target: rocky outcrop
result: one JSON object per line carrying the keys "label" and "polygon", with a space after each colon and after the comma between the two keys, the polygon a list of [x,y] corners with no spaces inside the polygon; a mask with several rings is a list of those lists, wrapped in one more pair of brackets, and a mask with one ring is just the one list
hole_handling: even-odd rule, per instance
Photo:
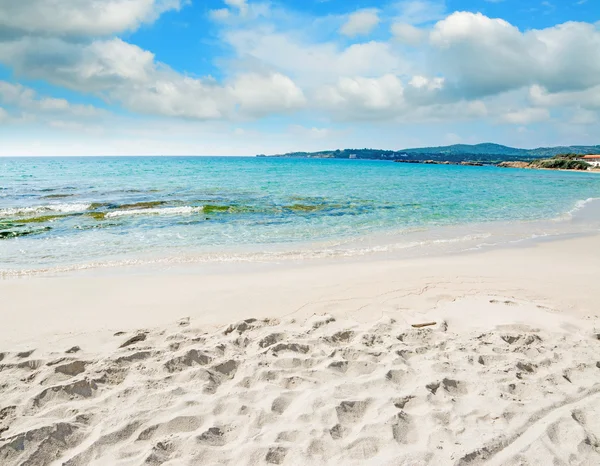
{"label": "rocky outcrop", "polygon": [[503,168],[531,168],[531,164],[529,162],[515,161],[506,161],[498,164],[497,166]]}

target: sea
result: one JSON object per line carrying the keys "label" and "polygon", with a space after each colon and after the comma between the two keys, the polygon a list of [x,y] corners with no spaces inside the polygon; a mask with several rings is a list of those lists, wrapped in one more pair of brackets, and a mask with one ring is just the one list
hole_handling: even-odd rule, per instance
{"label": "sea", "polygon": [[0,277],[8,277],[144,264],[165,265],[187,263],[308,261],[328,258],[368,256],[384,258],[453,253],[519,243],[536,238],[551,238],[600,233],[600,174],[594,173],[447,165],[404,164],[385,161],[325,159],[228,157],[0,157]]}

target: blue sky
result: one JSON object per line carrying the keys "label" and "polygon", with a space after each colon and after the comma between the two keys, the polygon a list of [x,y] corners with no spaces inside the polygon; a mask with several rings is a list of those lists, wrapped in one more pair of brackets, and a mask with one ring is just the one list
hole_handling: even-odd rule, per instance
{"label": "blue sky", "polygon": [[600,124],[600,2],[596,0],[406,0],[394,1],[356,0],[30,0],[0,3],[0,155],[126,155],[135,154],[246,155],[354,147],[372,147],[390,149],[458,143],[494,142],[522,147],[574,144],[599,144]]}

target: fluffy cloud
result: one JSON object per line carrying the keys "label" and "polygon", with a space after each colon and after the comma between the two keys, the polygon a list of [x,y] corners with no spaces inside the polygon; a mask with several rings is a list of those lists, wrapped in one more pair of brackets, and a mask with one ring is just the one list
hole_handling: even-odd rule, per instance
{"label": "fluffy cloud", "polygon": [[392,26],[391,31],[394,37],[399,41],[406,44],[415,46],[421,44],[426,37],[427,33],[423,30],[412,25],[405,23],[394,23]]}
{"label": "fluffy cloud", "polygon": [[533,85],[529,90],[529,99],[535,105],[549,107],[574,106],[585,108],[585,109],[600,110],[600,85],[594,86],[587,89],[572,91],[567,91],[554,93],[550,92],[545,88],[538,85]]}
{"label": "fluffy cloud", "polygon": [[[12,44],[0,46],[0,59],[7,61],[20,73],[77,91],[99,95],[108,101],[118,103],[130,110],[138,113],[197,119],[213,119],[234,118],[236,105],[242,117],[289,110],[300,107],[304,104],[304,97],[301,90],[287,77],[279,73],[243,73],[228,83],[220,84],[210,78],[202,79],[183,75],[156,61],[153,54],[119,39],[99,40],[87,45],[74,44],[55,40],[48,51],[47,43],[28,38]],[[45,46],[44,60],[39,60],[40,50]]]}
{"label": "fluffy cloud", "polygon": [[318,98],[321,104],[336,111],[341,112],[349,117],[360,118],[362,114],[365,117],[376,117],[384,115],[389,116],[397,112],[404,104],[404,87],[400,79],[393,75],[389,74],[378,78],[342,78],[334,85],[323,87],[318,93]]}
{"label": "fluffy cloud", "polygon": [[585,23],[568,23],[541,30],[531,30],[524,33],[504,20],[489,18],[479,13],[457,12],[436,24],[430,36],[431,44],[438,50],[436,61],[448,80],[452,81],[462,97],[477,97],[495,94],[532,85],[538,85],[552,92],[557,92],[587,89],[600,83],[600,32],[594,25]]}
{"label": "fluffy cloud", "polygon": [[142,23],[154,22],[160,14],[166,11],[181,8],[188,0],[24,0],[16,1],[9,0],[0,2],[0,35],[6,36],[27,34],[61,36],[73,35],[80,36],[90,36],[109,35],[138,28]]}
{"label": "fluffy cloud", "polygon": [[[17,76],[41,80],[85,94],[91,94],[135,113],[199,120],[228,120],[257,118],[306,108],[318,116],[349,120],[421,120],[490,117],[493,121],[521,125],[547,120],[550,116],[548,108],[576,107],[593,112],[600,108],[600,32],[597,26],[586,23],[567,23],[546,29],[523,31],[501,19],[489,18],[479,13],[457,12],[444,18],[445,5],[440,1],[408,0],[382,11],[361,9],[349,15],[339,33],[355,38],[350,45],[336,37],[321,42],[297,24],[289,28],[291,12],[281,25],[273,17],[282,12],[258,1],[224,0],[221,9],[209,12],[221,29],[221,39],[234,52],[228,61],[218,61],[222,78],[200,77],[179,72],[158,61],[153,53],[113,36],[152,21],[164,11],[181,8],[188,0],[24,0],[20,2],[0,2],[0,46],[0,62],[11,68]],[[33,91],[0,83],[1,102],[33,112],[90,112],[95,110],[70,104],[67,100],[38,97]],[[355,37],[372,32],[385,12],[392,20],[390,41],[360,41]],[[516,91],[529,94],[503,108],[491,101]],[[590,114],[582,111],[581,121],[590,119]]]}
{"label": "fluffy cloud", "polygon": [[399,121],[422,120],[432,121],[451,115],[456,118],[480,116],[486,113],[485,105],[478,101],[469,103],[461,102],[451,105],[444,103],[437,103],[436,95],[443,90],[444,82],[443,78],[429,78],[421,76],[415,76],[406,86],[398,76],[391,74],[387,74],[378,78],[365,78],[361,77],[349,78],[340,78],[335,84],[324,86],[317,90],[315,98],[321,108],[333,113],[337,118],[345,120],[377,120],[386,119]]}
{"label": "fluffy cloud", "polygon": [[354,13],[349,16],[347,22],[341,27],[340,32],[344,35],[351,37],[359,35],[368,35],[379,23],[380,21],[377,10],[362,10]]}
{"label": "fluffy cloud", "polygon": [[39,97],[35,91],[20,84],[11,83],[4,81],[0,81],[0,102],[22,111],[33,112],[41,112],[51,114],[61,114],[70,115],[76,117],[94,117],[107,113],[91,105],[73,104],[64,99],[53,98],[49,97]]}
{"label": "fluffy cloud", "polygon": [[210,11],[210,15],[212,19],[218,21],[222,21],[227,20],[230,16],[231,14],[229,9],[225,8],[220,8],[222,9],[218,9],[212,10]]}
{"label": "fluffy cloud", "polygon": [[237,77],[228,90],[234,101],[239,107],[242,114],[255,117],[262,116],[272,113],[296,109],[304,106],[306,102],[304,94],[295,84],[290,78],[279,73],[273,73],[265,75],[253,73],[248,73]]}
{"label": "fluffy cloud", "polygon": [[[437,2],[409,1],[400,3],[400,13],[390,28],[396,42],[419,47],[419,56],[409,56],[391,42],[359,42],[343,49],[333,42],[313,43],[292,31],[282,33],[273,29],[235,29],[225,33],[224,38],[236,52],[236,60],[279,71],[291,77],[305,90],[316,89],[311,95],[317,96],[311,105],[335,110],[334,115],[341,115],[340,108],[349,107],[345,114],[359,116],[359,108],[366,112],[365,117],[372,118],[378,111],[381,118],[394,117],[398,110],[398,89],[402,88],[402,107],[414,110],[419,106],[450,105],[459,102],[479,101],[486,98],[537,85],[557,99],[554,93],[576,92],[572,89],[589,89],[600,82],[600,33],[594,25],[583,23],[568,23],[551,28],[523,32],[506,21],[487,17],[478,13],[456,12],[429,26],[413,26],[435,20],[443,14],[444,4]],[[502,121],[542,119],[542,111],[532,111],[525,108],[524,114],[518,116],[504,110]],[[372,97],[379,92],[387,92],[392,76],[397,82],[387,105],[373,105]],[[422,78],[431,74],[437,78]],[[544,106],[533,102],[534,107]]]}
{"label": "fluffy cloud", "polygon": [[317,44],[303,41],[289,34],[260,30],[236,30],[225,33],[224,40],[236,50],[236,60],[254,63],[269,69],[273,69],[288,75],[303,86],[311,86],[334,82],[341,77],[361,76],[366,77],[375,77],[390,73],[400,73],[406,70],[406,64],[401,57],[396,54],[389,43],[374,41],[358,43],[342,48],[331,42]]}

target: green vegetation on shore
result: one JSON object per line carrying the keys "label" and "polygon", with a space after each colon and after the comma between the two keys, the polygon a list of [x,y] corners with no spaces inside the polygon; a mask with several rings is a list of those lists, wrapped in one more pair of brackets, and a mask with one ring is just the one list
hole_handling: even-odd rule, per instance
{"label": "green vegetation on shore", "polygon": [[500,163],[498,166],[505,168],[521,168],[544,169],[573,170],[585,171],[593,167],[584,161],[576,159],[580,156],[576,154],[560,154],[551,158],[534,160],[529,162],[521,161],[515,161],[513,162],[509,161]]}

